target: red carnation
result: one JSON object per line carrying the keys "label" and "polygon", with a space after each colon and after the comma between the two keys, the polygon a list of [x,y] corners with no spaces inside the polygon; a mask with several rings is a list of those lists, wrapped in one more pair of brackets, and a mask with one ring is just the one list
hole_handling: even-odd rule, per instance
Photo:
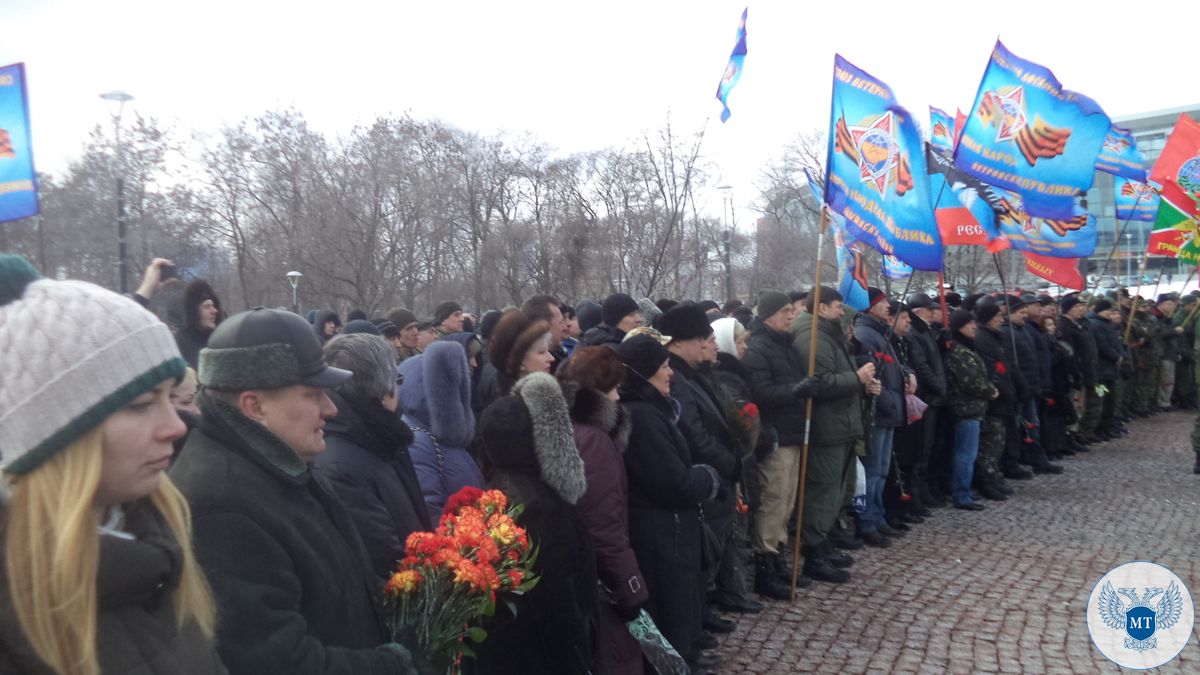
{"label": "red carnation", "polygon": [[473,505],[479,500],[483,493],[481,489],[471,486],[465,486],[447,500],[443,510],[443,514],[456,514],[463,506]]}
{"label": "red carnation", "polygon": [[751,402],[745,404],[742,409],[744,415],[750,418],[758,418],[760,413],[758,406],[755,403]]}
{"label": "red carnation", "polygon": [[1006,367],[1003,362],[998,361],[995,365],[995,370],[997,374],[1001,375],[1005,375],[1007,371]]}

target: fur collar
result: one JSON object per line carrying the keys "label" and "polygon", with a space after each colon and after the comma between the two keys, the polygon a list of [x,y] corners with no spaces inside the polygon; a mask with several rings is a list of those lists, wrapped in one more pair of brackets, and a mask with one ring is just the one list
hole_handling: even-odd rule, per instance
{"label": "fur collar", "polygon": [[624,452],[631,430],[630,418],[625,408],[595,389],[581,387],[578,383],[568,382],[562,384],[563,395],[569,408],[572,422],[596,427],[608,434]]}
{"label": "fur collar", "polygon": [[301,484],[307,482],[309,474],[308,466],[290,446],[264,426],[247,418],[232,406],[202,392],[198,398],[202,411],[201,428],[216,432],[221,441],[239,446],[245,454],[291,482]]}
{"label": "fur collar", "polygon": [[565,398],[556,380],[547,373],[533,373],[524,377],[514,385],[514,393],[521,398],[529,412],[532,425],[534,451],[543,481],[558,493],[568,503],[575,504],[587,489],[585,467],[574,441],[573,429]]}

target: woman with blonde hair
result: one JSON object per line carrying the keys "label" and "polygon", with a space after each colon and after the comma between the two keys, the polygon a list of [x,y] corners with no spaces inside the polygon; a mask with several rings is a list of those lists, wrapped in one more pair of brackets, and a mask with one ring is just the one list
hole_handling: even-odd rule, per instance
{"label": "woman with blonde hair", "polygon": [[[4,498],[0,510],[0,544],[4,566],[0,586],[0,672],[94,675],[101,673],[226,673],[212,643],[215,610],[208,586],[191,552],[189,506],[164,473],[172,458],[172,441],[185,431],[170,402],[171,389],[184,373],[185,364],[167,327],[133,301],[85,282],[40,280],[35,269],[20,256],[0,255],[0,434]],[[80,326],[79,335],[62,337],[63,326]]]}

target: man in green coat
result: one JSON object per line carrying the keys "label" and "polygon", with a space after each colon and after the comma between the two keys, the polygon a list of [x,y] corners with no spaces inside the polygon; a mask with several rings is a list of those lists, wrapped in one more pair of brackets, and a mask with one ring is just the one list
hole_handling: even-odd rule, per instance
{"label": "man in green coat", "polygon": [[[842,506],[843,489],[849,472],[854,470],[854,443],[863,437],[862,408],[862,393],[877,394],[882,386],[875,378],[875,366],[870,363],[857,368],[841,321],[844,311],[842,296],[834,289],[822,286],[814,290],[807,299],[807,312],[798,315],[791,326],[795,346],[805,364],[809,363],[815,322],[817,332],[814,376],[818,382],[813,402],[801,535],[807,569],[810,559],[819,560],[833,549],[826,540]],[[887,540],[881,536],[877,539],[887,546]]]}
{"label": "man in green coat", "polygon": [[955,310],[951,316],[950,326],[953,339],[952,346],[944,358],[947,375],[948,394],[954,425],[954,464],[951,495],[955,508],[974,511],[984,509],[983,505],[974,500],[971,489],[975,462],[978,454],[982,419],[986,416],[989,401],[998,398],[999,392],[992,381],[987,366],[976,350],[974,341],[978,328],[974,315],[964,310]]}

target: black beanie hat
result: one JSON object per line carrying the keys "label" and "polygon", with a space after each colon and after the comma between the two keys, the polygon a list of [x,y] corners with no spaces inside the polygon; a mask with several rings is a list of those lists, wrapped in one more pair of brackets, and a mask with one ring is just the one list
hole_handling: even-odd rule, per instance
{"label": "black beanie hat", "polygon": [[1076,295],[1069,295],[1061,301],[1061,312],[1064,314],[1069,313],[1074,306],[1081,302],[1080,298]]}
{"label": "black beanie hat", "polygon": [[577,315],[579,322],[579,327],[582,335],[602,322],[602,309],[600,304],[590,301],[583,301],[577,307]]}
{"label": "black beanie hat", "polygon": [[869,307],[873,307],[880,302],[887,300],[887,296],[881,289],[874,287],[869,287],[868,290]]}
{"label": "black beanie hat", "polygon": [[975,311],[975,315],[978,323],[982,325],[986,324],[993,318],[1000,313],[1001,309],[997,302],[989,301],[982,301],[977,303]]}
{"label": "black beanie hat", "polygon": [[1111,301],[1104,299],[1096,301],[1092,306],[1092,311],[1097,314],[1112,309],[1113,305]]}
{"label": "black beanie hat", "polygon": [[950,319],[950,327],[952,331],[958,331],[971,322],[976,320],[975,315],[965,310],[957,309],[952,311]]}
{"label": "black beanie hat", "polygon": [[355,319],[347,322],[343,330],[343,334],[352,334],[361,333],[382,336],[382,333],[376,325],[365,319]]}
{"label": "black beanie hat", "polygon": [[415,323],[420,323],[417,317],[412,311],[402,308],[391,310],[385,317],[394,324],[398,329],[403,330],[408,326]]}
{"label": "black beanie hat", "polygon": [[906,300],[906,303],[909,309],[932,308],[936,308],[936,304],[930,296],[924,293],[917,292],[909,295]]}
{"label": "black beanie hat", "polygon": [[697,338],[706,338],[714,332],[705,310],[699,305],[680,305],[673,308],[658,318],[654,326],[663,334],[671,336],[673,340],[687,340]]}
{"label": "black beanie hat", "polygon": [[453,301],[447,301],[440,304],[435,308],[434,317],[434,326],[439,325],[457,311],[462,311],[462,306]]}
{"label": "black beanie hat", "polygon": [[614,293],[606,298],[601,307],[601,313],[602,321],[609,326],[616,327],[624,317],[634,312],[640,311],[638,304],[630,295],[623,293]]}
{"label": "black beanie hat", "polygon": [[958,292],[947,292],[945,296],[946,303],[949,307],[958,308],[963,304],[963,298]]}
{"label": "black beanie hat", "polygon": [[624,341],[618,346],[617,353],[626,367],[639,375],[644,379],[649,380],[669,358],[670,354],[660,343],[656,338],[643,334],[635,336]]}

